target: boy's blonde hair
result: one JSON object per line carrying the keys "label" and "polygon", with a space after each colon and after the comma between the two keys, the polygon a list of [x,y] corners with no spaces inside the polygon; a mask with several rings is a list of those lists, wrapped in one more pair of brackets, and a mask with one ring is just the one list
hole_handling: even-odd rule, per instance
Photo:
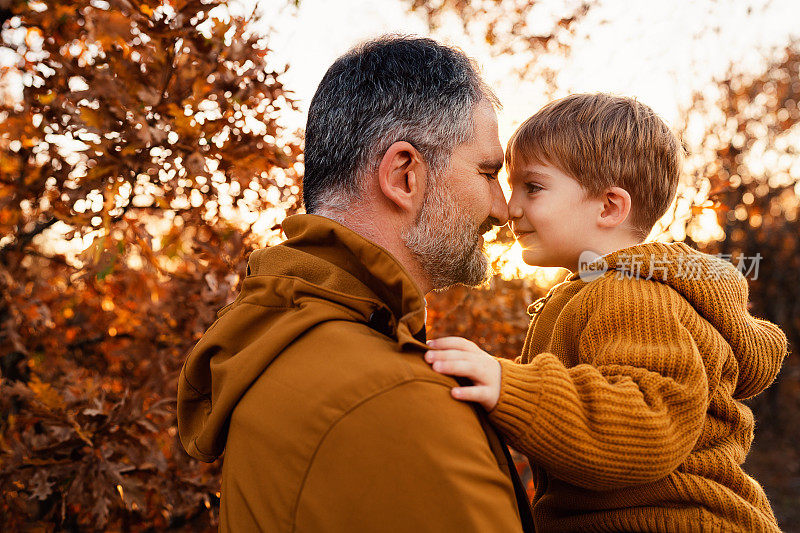
{"label": "boy's blonde hair", "polygon": [[679,141],[666,124],[651,108],[632,98],[598,94],[574,94],[548,104],[524,122],[511,137],[506,150],[506,161],[510,172],[518,164],[551,164],[576,179],[592,198],[599,196],[608,188],[614,186],[623,188],[630,194],[632,205],[628,221],[641,240],[645,239],[658,219],[667,211],[675,195],[683,161],[683,150]]}

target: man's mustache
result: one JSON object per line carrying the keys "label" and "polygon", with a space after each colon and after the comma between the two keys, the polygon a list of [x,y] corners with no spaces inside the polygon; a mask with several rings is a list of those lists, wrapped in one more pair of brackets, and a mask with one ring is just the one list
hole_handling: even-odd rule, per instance
{"label": "man's mustache", "polygon": [[481,224],[478,231],[481,236],[493,228],[496,224],[493,223],[493,219],[489,218]]}

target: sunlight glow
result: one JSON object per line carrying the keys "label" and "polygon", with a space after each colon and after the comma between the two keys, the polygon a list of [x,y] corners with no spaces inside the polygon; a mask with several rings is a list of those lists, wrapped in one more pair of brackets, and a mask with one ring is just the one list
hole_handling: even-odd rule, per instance
{"label": "sunlight glow", "polygon": [[500,277],[505,280],[520,278],[526,278],[531,280],[538,286],[542,288],[549,287],[564,279],[568,273],[566,269],[555,267],[537,267],[526,264],[522,257],[522,249],[518,241],[510,246],[496,242],[488,242],[485,247],[491,263]]}

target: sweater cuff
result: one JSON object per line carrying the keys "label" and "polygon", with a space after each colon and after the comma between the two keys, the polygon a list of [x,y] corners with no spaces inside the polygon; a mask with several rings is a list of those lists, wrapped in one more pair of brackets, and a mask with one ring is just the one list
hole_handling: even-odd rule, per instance
{"label": "sweater cuff", "polygon": [[540,373],[534,364],[519,364],[507,359],[498,358],[501,368],[501,387],[498,402],[488,414],[489,419],[503,435],[509,438],[513,441],[529,433],[535,416],[539,394]]}

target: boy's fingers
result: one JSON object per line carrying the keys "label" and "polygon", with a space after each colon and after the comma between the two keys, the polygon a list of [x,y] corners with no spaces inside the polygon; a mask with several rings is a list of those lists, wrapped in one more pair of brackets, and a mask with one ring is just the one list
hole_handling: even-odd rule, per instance
{"label": "boy's fingers", "polygon": [[430,350],[425,353],[425,360],[430,363],[438,361],[468,360],[468,354],[463,351],[459,350]]}
{"label": "boy's fingers", "polygon": [[478,403],[482,403],[487,400],[488,393],[487,392],[487,387],[481,386],[471,386],[467,387],[456,387],[450,390],[453,397],[459,400],[476,402]]}
{"label": "boy's fingers", "polygon": [[445,337],[429,340],[428,345],[432,348],[439,350],[448,349],[455,349],[468,350],[473,349],[477,346],[473,342],[461,337],[454,337]]}
{"label": "boy's fingers", "polygon": [[435,361],[432,366],[434,371],[450,375],[473,378],[480,376],[477,367],[472,362],[461,360],[454,360],[450,361]]}

